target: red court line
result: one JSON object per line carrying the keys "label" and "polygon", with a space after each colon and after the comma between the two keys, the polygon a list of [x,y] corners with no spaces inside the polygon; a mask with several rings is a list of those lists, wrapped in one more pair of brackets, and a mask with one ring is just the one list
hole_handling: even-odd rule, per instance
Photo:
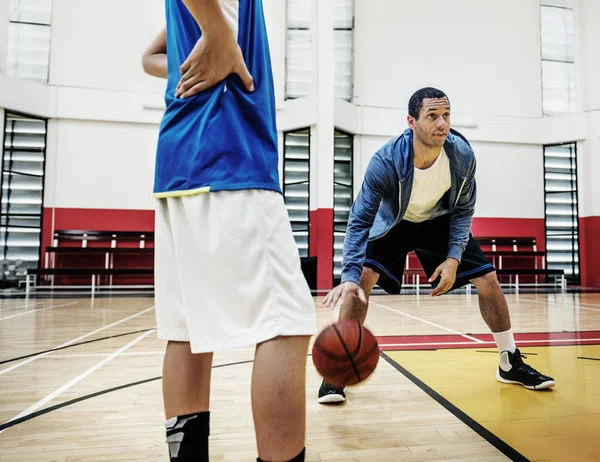
{"label": "red court line", "polygon": [[[492,348],[496,346],[492,334],[468,334],[482,341],[482,343],[470,341],[459,335],[423,335],[401,336],[388,336],[376,337],[382,351],[406,350],[423,350],[446,349],[475,348]],[[580,331],[576,332],[555,332],[521,333],[514,334],[517,346],[527,347],[538,346],[577,345],[600,345],[600,331]]]}

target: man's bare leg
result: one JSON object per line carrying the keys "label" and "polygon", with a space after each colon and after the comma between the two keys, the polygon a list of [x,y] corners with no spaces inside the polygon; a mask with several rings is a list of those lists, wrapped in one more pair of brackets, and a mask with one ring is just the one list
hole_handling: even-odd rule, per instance
{"label": "man's bare leg", "polygon": [[510,316],[506,300],[504,294],[494,271],[471,281],[477,289],[481,315],[491,331],[495,333],[499,332],[508,331],[511,327]]}
{"label": "man's bare leg", "polygon": [[208,461],[208,454],[210,386],[213,353],[192,354],[189,342],[180,342],[168,341],[163,364],[163,375],[162,379],[164,407],[166,419],[167,438],[171,460],[190,461]]}
{"label": "man's bare leg", "polygon": [[495,271],[470,281],[477,287],[481,315],[492,332],[500,354],[499,359],[500,365],[496,375],[497,379],[504,383],[520,384],[529,389],[535,390],[548,388],[555,385],[554,379],[539,372],[524,364],[521,355],[516,346],[511,326],[510,316],[505,296],[500,286]]}
{"label": "man's bare leg", "polygon": [[167,419],[178,416],[201,412],[209,411],[210,393],[210,384],[213,353],[192,354],[189,342],[178,342],[168,341],[163,364],[163,375],[162,379],[165,414]]}
{"label": "man's bare leg", "polygon": [[309,336],[290,336],[275,338],[257,345],[253,370],[251,395],[259,458],[265,461],[288,461],[299,455],[305,446],[306,394],[306,362]]}

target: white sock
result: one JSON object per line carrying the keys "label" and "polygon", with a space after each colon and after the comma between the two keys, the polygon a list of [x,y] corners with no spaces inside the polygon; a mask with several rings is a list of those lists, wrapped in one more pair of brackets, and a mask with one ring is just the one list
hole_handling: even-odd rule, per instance
{"label": "white sock", "polygon": [[503,332],[494,332],[493,335],[496,343],[500,352],[505,351],[509,351],[514,354],[516,350],[516,346],[512,329],[508,330]]}
{"label": "white sock", "polygon": [[512,367],[508,359],[508,354],[501,354],[505,351],[508,351],[512,353],[516,352],[516,346],[512,329],[508,330],[503,332],[493,333],[494,338],[500,352],[500,367],[505,371],[509,371]]}

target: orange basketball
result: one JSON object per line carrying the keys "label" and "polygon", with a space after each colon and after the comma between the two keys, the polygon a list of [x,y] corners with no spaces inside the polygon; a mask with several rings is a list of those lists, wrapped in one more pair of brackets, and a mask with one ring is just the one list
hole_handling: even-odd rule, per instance
{"label": "orange basketball", "polygon": [[331,325],[322,331],[315,340],[312,351],[312,359],[317,370],[328,383],[339,387],[357,384],[368,378],[375,369],[379,359],[379,346],[373,334],[358,321],[346,320]]}

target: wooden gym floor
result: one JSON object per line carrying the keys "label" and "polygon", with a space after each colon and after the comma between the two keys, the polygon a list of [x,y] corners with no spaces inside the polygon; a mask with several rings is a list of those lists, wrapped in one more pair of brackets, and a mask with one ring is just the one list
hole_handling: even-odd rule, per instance
{"label": "wooden gym floor", "polygon": [[[426,295],[373,296],[367,322],[384,351],[374,375],[364,384],[349,389],[347,404],[335,407],[320,406],[315,400],[320,380],[309,358],[307,390],[307,461],[489,461],[522,460],[559,462],[600,460],[600,299],[600,294],[531,294],[507,295],[518,345],[528,356],[526,362],[558,380],[555,389],[535,393],[518,386],[497,383],[494,376],[498,361],[494,343],[478,311],[476,295],[459,294],[433,299]],[[52,299],[0,300],[0,461],[114,461],[167,460],[162,410],[160,377],[164,342],[156,339],[153,298]],[[256,453],[249,397],[249,383],[253,351],[251,347],[215,355],[212,389],[211,461],[254,462]],[[331,321],[331,312],[316,300],[321,328]],[[62,349],[38,354],[58,347]]]}

